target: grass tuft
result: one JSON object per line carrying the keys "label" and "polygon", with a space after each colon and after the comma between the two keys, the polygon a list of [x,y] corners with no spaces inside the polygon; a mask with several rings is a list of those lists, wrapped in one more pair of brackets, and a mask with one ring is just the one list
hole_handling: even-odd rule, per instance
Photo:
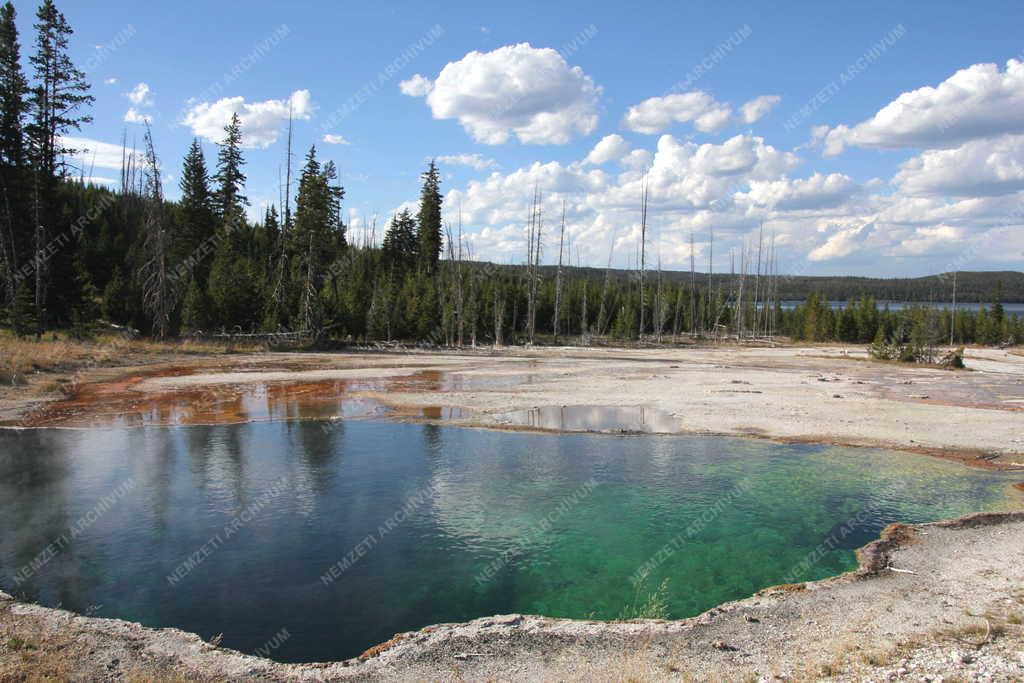
{"label": "grass tuft", "polygon": [[6,644],[8,650],[12,652],[17,652],[27,650],[34,650],[38,648],[34,643],[16,636],[9,638]]}
{"label": "grass tuft", "polygon": [[636,619],[669,619],[668,592],[668,579],[664,579],[656,590],[643,597],[641,594],[645,587],[646,581],[638,583],[632,603],[626,606],[617,619],[625,621]]}

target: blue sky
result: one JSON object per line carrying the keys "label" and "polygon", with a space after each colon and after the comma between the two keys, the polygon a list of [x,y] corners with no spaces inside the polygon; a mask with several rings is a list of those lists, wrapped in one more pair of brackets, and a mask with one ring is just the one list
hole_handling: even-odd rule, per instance
{"label": "blue sky", "polygon": [[[617,265],[628,265],[635,254],[641,174],[650,170],[655,249],[668,267],[688,267],[691,230],[699,263],[706,259],[710,227],[715,229],[716,270],[727,266],[730,248],[738,255],[763,222],[777,237],[780,268],[794,272],[916,275],[950,269],[1019,269],[1024,256],[1020,211],[1024,182],[1021,102],[1024,77],[1007,60],[1024,58],[1024,5],[1018,2],[816,3],[623,3],[602,8],[595,3],[195,3],[57,2],[74,28],[72,54],[94,85],[94,122],[80,132],[92,150],[82,161],[96,178],[116,178],[117,170],[100,167],[123,135],[141,140],[140,117],[149,117],[171,197],[188,143],[197,134],[212,161],[216,131],[231,109],[243,108],[247,139],[248,194],[255,205],[278,199],[278,172],[284,158],[283,119],[289,97],[300,114],[294,129],[298,162],[312,143],[341,169],[353,229],[358,231],[376,211],[382,223],[394,209],[415,198],[425,158],[440,157],[451,221],[459,204],[474,256],[516,262],[525,254],[522,219],[535,183],[545,193],[547,214],[554,216],[566,200],[570,237],[582,263],[603,264],[612,245]],[[25,52],[30,51],[33,3],[17,2]],[[920,88],[938,87],[959,71],[985,64],[931,95]],[[880,119],[875,115],[904,94],[918,93]],[[343,137],[345,144],[325,143],[324,132]],[[603,139],[602,152],[586,158]]]}

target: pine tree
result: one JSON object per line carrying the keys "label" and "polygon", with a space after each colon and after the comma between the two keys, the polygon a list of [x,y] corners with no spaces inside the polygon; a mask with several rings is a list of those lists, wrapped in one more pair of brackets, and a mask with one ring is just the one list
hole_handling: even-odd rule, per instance
{"label": "pine tree", "polygon": [[20,64],[20,46],[16,21],[16,12],[11,2],[6,2],[0,10],[0,163],[5,167],[22,168],[25,162],[24,137],[24,122],[27,111],[26,95],[29,93],[28,84]]}
{"label": "pine tree", "polygon": [[390,341],[392,336],[392,286],[387,279],[383,278],[374,285],[370,306],[367,312],[366,329],[368,336],[375,339],[382,339]]}
{"label": "pine tree", "polygon": [[101,298],[100,294],[94,285],[89,273],[84,264],[80,254],[76,254],[73,261],[76,290],[80,296],[71,309],[71,320],[74,334],[80,338],[88,336],[94,321],[98,318],[101,308],[100,304]]}
{"label": "pine tree", "polygon": [[[36,52],[31,58],[36,84],[31,90],[29,101],[32,121],[27,129],[33,170],[32,217],[35,227],[33,238],[33,251],[44,249],[54,230],[57,213],[57,180],[65,172],[60,159],[75,152],[61,144],[62,136],[92,121],[91,116],[79,113],[80,108],[93,102],[84,73],[75,67],[69,55],[69,37],[73,32],[62,13],[57,10],[52,0],[44,0],[37,12]],[[75,279],[72,274],[73,254],[60,254],[35,268],[35,308],[39,332],[47,323],[48,286],[52,279],[60,289],[74,287]],[[65,300],[77,298],[73,296],[59,296]]]}
{"label": "pine tree", "polygon": [[267,273],[271,273],[274,265],[280,242],[281,236],[281,230],[278,218],[278,214],[275,205],[270,205],[267,209],[264,217],[263,230],[264,239],[262,250],[264,258],[263,262],[266,268]]}
{"label": "pine tree", "polygon": [[995,324],[998,328],[1001,328],[1005,316],[1004,309],[1002,302],[1002,282],[1000,279],[996,284],[996,288],[993,299],[992,308],[992,313]]}
{"label": "pine tree", "polygon": [[260,313],[263,307],[259,276],[257,270],[250,259],[234,247],[233,239],[227,238],[219,241],[211,267],[208,284],[208,300],[212,311],[211,326],[215,329],[252,329],[259,323]]}
{"label": "pine tree", "polygon": [[421,268],[426,272],[432,274],[436,271],[437,265],[442,249],[442,196],[440,192],[440,181],[439,172],[435,163],[432,159],[427,170],[422,174],[423,182],[420,199],[420,205],[418,219],[418,252]]}
{"label": "pine tree", "polygon": [[247,177],[243,173],[244,160],[241,151],[242,140],[239,117],[235,112],[226,128],[224,141],[219,144],[217,172],[213,179],[217,185],[214,206],[221,224],[231,230],[244,221],[245,209],[249,200],[242,194]]}
{"label": "pine tree", "polygon": [[217,245],[208,281],[208,292],[211,305],[217,317],[216,324],[221,328],[236,328],[249,329],[259,322],[259,312],[263,309],[261,288],[256,266],[248,255],[247,237],[249,232],[245,211],[248,201],[243,194],[246,177],[242,170],[245,163],[241,151],[242,140],[239,117],[235,112],[225,129],[225,139],[219,144],[217,170],[213,179],[216,186],[213,198],[214,211],[222,233]]}
{"label": "pine tree", "polygon": [[6,2],[0,10],[0,279],[0,286],[5,295],[0,301],[7,307],[9,319],[16,334],[23,333],[23,315],[16,303],[19,293],[19,279],[16,274],[23,260],[29,256],[31,241],[31,232],[24,199],[27,191],[26,158],[24,144],[24,127],[27,105],[28,85],[20,64],[20,47],[16,22],[16,13],[12,3]]}
{"label": "pine tree", "polygon": [[108,321],[119,324],[125,324],[129,322],[131,316],[126,305],[130,290],[124,278],[120,267],[116,265],[103,291],[102,300],[102,313]]}
{"label": "pine tree", "polygon": [[182,195],[179,203],[180,226],[174,246],[174,257],[179,263],[185,262],[200,287],[205,285],[209,271],[209,264],[204,251],[204,244],[208,245],[215,233],[216,219],[213,207],[213,199],[210,187],[210,180],[203,152],[198,139],[194,139],[184,160],[179,186]]}
{"label": "pine tree", "polygon": [[310,149],[300,178],[296,206],[294,227],[290,234],[291,250],[295,255],[292,265],[293,271],[292,281],[298,285],[300,299],[298,315],[302,329],[310,332],[321,329],[322,311],[320,296],[326,270],[333,257],[332,247],[336,250],[343,241],[343,232],[339,225],[339,207],[343,192],[340,187],[332,186],[331,182],[336,175],[331,164],[322,167],[317,160],[315,146]]}
{"label": "pine tree", "polygon": [[418,246],[415,220],[406,208],[394,216],[384,236],[382,251],[383,263],[384,267],[390,270],[399,281],[415,266],[418,252]]}
{"label": "pine tree", "polygon": [[852,304],[847,304],[838,315],[836,335],[839,341],[848,342],[855,342],[858,338],[858,333],[857,318]]}
{"label": "pine tree", "polygon": [[205,329],[209,324],[209,305],[205,293],[198,283],[194,273],[190,280],[182,305],[181,323],[183,330],[196,331]]}
{"label": "pine tree", "polygon": [[328,227],[330,237],[329,246],[338,256],[347,249],[346,227],[342,219],[341,210],[345,192],[343,188],[338,182],[338,173],[334,161],[327,161],[323,166],[322,175],[326,193],[329,214]]}

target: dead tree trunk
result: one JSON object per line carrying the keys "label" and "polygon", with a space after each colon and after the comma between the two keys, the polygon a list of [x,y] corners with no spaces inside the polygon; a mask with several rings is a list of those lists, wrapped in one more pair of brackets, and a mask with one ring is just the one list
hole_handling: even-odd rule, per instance
{"label": "dead tree trunk", "polygon": [[645,290],[644,286],[645,266],[646,233],[647,223],[648,183],[647,170],[642,176],[641,185],[642,200],[641,213],[641,235],[639,273],[639,320],[638,339],[642,340],[644,334],[645,324]]}
{"label": "dead tree trunk", "polygon": [[494,334],[495,346],[499,347],[503,345],[503,329],[505,302],[505,298],[501,293],[500,279],[495,281],[494,292]]}
{"label": "dead tree trunk", "polygon": [[457,345],[462,347],[464,339],[464,300],[463,277],[462,263],[463,259],[462,250],[462,211],[461,203],[459,207],[458,218],[457,252],[456,273],[456,309],[457,331]]}
{"label": "dead tree trunk", "polygon": [[175,297],[169,262],[171,245],[169,232],[164,214],[161,177],[150,130],[147,123],[145,137],[145,193],[146,209],[144,246],[146,255],[140,274],[143,293],[143,306],[152,321],[154,335],[161,340],[168,335],[171,315],[174,307]]}
{"label": "dead tree trunk", "polygon": [[713,286],[713,228],[709,228],[709,245],[708,268],[708,282],[707,305],[704,317],[706,321],[712,324],[716,318],[712,314]]}
{"label": "dead tree trunk", "polygon": [[563,199],[561,223],[559,241],[558,264],[556,275],[554,314],[553,331],[554,341],[557,345],[559,333],[562,280],[563,251],[565,227],[565,221],[566,203]]}
{"label": "dead tree trunk", "polygon": [[695,338],[697,330],[697,297],[695,285],[695,251],[694,234],[692,230],[690,232],[690,312],[691,336]]}
{"label": "dead tree trunk", "polygon": [[531,303],[529,325],[529,340],[532,345],[535,340],[538,297],[539,273],[541,249],[542,221],[542,197],[538,192],[536,203],[536,216],[534,222],[535,233],[533,243],[534,248],[530,287],[530,297]]}
{"label": "dead tree trunk", "polygon": [[581,335],[589,346],[590,341],[589,339],[588,324],[587,297],[587,281],[585,278],[583,281],[582,305],[581,320]]}

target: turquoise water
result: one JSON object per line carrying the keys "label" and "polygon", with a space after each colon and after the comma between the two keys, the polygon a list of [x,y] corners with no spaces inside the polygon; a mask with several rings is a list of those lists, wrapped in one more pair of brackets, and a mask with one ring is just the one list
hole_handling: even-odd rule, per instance
{"label": "turquoise water", "polygon": [[[26,599],[88,613],[186,629],[208,638],[223,633],[223,645],[289,662],[346,658],[403,630],[500,613],[521,612],[565,617],[615,619],[664,582],[668,615],[681,618],[779,582],[823,578],[855,567],[854,551],[891,521],[917,522],[1020,506],[1022,496],[1010,488],[1020,475],[971,470],[951,462],[874,450],[795,445],[710,437],[520,433],[356,420],[348,423],[282,422],[207,427],[0,431],[0,588]],[[825,549],[822,560],[801,564],[817,547]]]}

